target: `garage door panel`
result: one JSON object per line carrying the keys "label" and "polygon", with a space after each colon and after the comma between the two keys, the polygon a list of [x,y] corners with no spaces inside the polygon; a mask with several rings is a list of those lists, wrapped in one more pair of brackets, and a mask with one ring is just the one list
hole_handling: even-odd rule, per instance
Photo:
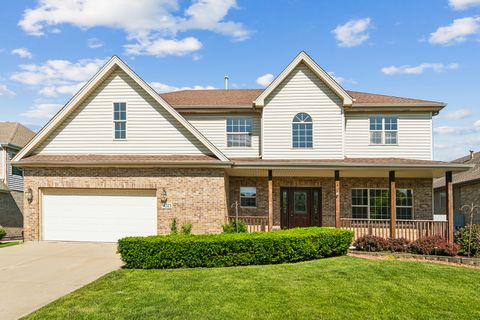
{"label": "garage door panel", "polygon": [[127,236],[143,236],[157,234],[157,202],[154,190],[148,193],[121,190],[117,192],[113,191],[89,190],[84,191],[76,190],[56,190],[50,193],[44,192],[42,203],[42,228],[44,240],[91,241],[116,241],[120,238]]}

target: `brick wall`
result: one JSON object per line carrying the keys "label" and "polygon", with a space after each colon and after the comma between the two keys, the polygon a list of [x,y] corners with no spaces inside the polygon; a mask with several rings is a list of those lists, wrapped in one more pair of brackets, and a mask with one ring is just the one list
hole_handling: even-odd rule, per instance
{"label": "brick wall", "polygon": [[[39,229],[39,201],[40,191],[44,188],[83,188],[106,189],[152,189],[157,191],[157,202],[158,213],[157,226],[159,235],[168,233],[171,220],[176,217],[179,224],[192,223],[192,233],[213,233],[220,232],[225,219],[226,202],[225,191],[226,184],[223,169],[187,169],[165,168],[28,168],[25,171],[25,188],[31,188],[34,196],[31,203],[25,202],[25,240],[40,240]],[[167,190],[168,202],[174,206],[170,209],[162,209],[160,201],[161,195],[163,189]]]}
{"label": "brick wall", "polygon": [[[460,199],[456,202],[456,206],[455,211],[461,213],[460,207],[466,204],[470,205],[473,203],[476,205],[480,205],[480,183],[474,184],[469,184],[458,186],[454,186],[454,188],[459,189],[459,193]],[[474,214],[473,223],[478,224],[480,223],[480,214]],[[465,224],[470,224],[470,217],[468,214],[465,218]]]}
{"label": "brick wall", "polygon": [[[322,192],[322,225],[332,227],[335,225],[335,202],[334,195],[335,191],[333,178],[323,177],[314,178],[302,177],[277,177],[273,176],[273,193],[274,225],[280,226],[280,187],[314,187],[321,188]],[[235,210],[233,205],[234,201],[239,201],[239,193],[240,187],[257,187],[257,208],[239,208],[239,214],[249,216],[264,216],[268,215],[268,182],[267,177],[236,177],[230,176],[229,181],[229,214],[234,216]],[[432,208],[432,179],[397,179],[397,188],[406,188],[413,189],[414,205],[414,219],[422,220],[424,219],[429,220],[433,219]],[[341,178],[341,217],[351,217],[351,188],[389,188],[388,178]]]}
{"label": "brick wall", "polygon": [[21,237],[22,232],[23,228],[23,217],[22,213],[23,203],[23,192],[13,191],[8,192],[0,192],[0,225],[6,229],[7,233],[7,237]]}

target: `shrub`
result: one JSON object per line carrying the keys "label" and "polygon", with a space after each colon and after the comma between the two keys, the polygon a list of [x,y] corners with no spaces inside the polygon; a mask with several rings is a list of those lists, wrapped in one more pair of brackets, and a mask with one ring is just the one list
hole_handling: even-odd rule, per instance
{"label": "shrub", "polygon": [[[460,247],[459,253],[463,255],[468,255],[469,245],[469,241],[470,225],[465,226],[467,227],[460,228],[457,232],[456,236],[456,240]],[[476,257],[480,257],[480,225],[478,224],[471,225],[472,230],[471,239],[470,255]]]}
{"label": "shrub", "polygon": [[410,241],[404,238],[399,238],[395,239],[388,239],[387,248],[385,249],[394,252],[407,252],[409,248]]}
{"label": "shrub", "polygon": [[310,227],[312,228],[300,228],[270,232],[244,233],[205,235],[193,235],[188,237],[174,236],[126,237],[118,241],[118,250],[127,268],[139,268],[143,269],[160,268],[203,267],[220,267],[246,265],[272,264],[303,261],[346,254],[352,240],[353,232],[346,230],[330,228]]}
{"label": "shrub", "polygon": [[238,220],[234,220],[229,223],[222,226],[224,234],[225,233],[244,233],[248,231],[247,228],[246,224]]}
{"label": "shrub", "polygon": [[388,246],[388,240],[384,239],[384,238],[371,235],[367,235],[365,236],[359,237],[354,243],[353,245],[358,249],[356,250],[373,252],[386,250]]}
{"label": "shrub", "polygon": [[2,227],[0,225],[0,241],[6,234],[6,230]]}
{"label": "shrub", "polygon": [[175,218],[173,218],[170,226],[170,234],[172,235],[174,235],[178,234],[177,221],[177,219]]}
{"label": "shrub", "polygon": [[410,244],[409,248],[409,252],[417,254],[430,255],[441,255],[454,256],[458,253],[459,247],[458,245],[453,243],[451,244],[443,238],[439,236],[434,236],[428,237],[422,239],[418,239]]}
{"label": "shrub", "polygon": [[191,233],[192,228],[192,224],[183,224],[181,227],[181,234],[184,235],[190,235]]}

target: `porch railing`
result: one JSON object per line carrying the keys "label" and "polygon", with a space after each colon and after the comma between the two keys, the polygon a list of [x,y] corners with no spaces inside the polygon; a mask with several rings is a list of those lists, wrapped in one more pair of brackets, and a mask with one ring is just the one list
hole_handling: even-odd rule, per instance
{"label": "porch railing", "polygon": [[265,231],[267,230],[268,221],[268,217],[260,216],[228,216],[228,222],[230,222],[234,220],[237,220],[242,222],[247,225],[247,228],[248,232],[252,232]]}
{"label": "porch railing", "polygon": [[[437,235],[447,238],[448,223],[443,221],[423,220],[397,220],[395,225],[396,233],[396,238],[404,238],[410,241]],[[386,238],[390,237],[390,219],[363,219],[341,218],[341,228],[354,231],[355,235],[355,239],[367,235],[372,235]]]}

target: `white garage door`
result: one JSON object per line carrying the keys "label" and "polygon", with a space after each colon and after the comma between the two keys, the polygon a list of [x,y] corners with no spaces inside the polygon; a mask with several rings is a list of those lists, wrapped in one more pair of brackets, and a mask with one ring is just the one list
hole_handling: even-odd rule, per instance
{"label": "white garage door", "polygon": [[42,212],[41,216],[42,230],[42,240],[85,241],[114,242],[121,238],[127,236],[140,236],[153,235],[157,233],[157,204],[155,191],[114,191],[92,190],[85,191],[75,190],[64,190],[62,191],[52,191],[44,192],[42,199]]}

